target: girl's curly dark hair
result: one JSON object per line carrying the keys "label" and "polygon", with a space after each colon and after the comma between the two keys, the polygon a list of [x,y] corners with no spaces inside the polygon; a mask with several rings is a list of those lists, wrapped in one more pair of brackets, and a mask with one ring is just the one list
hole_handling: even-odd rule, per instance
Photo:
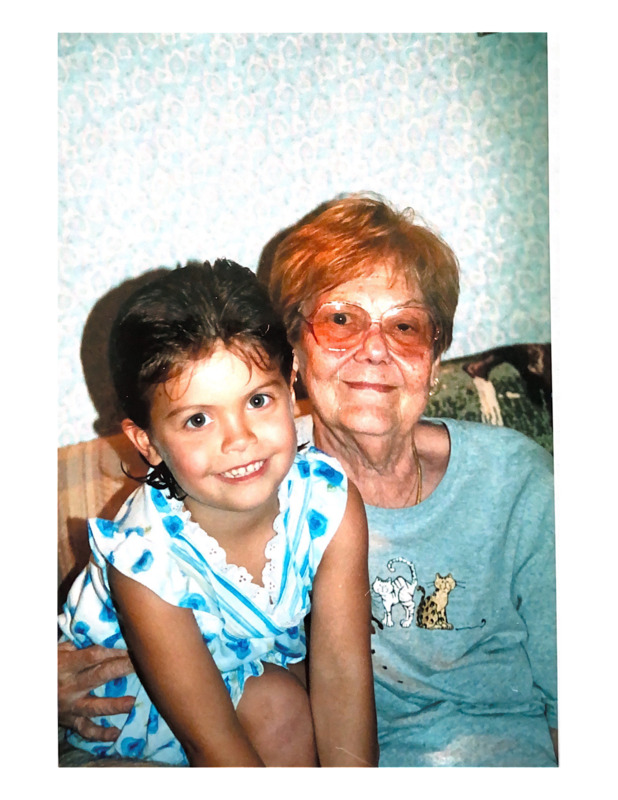
{"label": "girl's curly dark hair", "polygon": [[[155,386],[178,376],[188,363],[207,357],[219,342],[248,362],[264,369],[278,368],[286,381],[290,382],[293,366],[293,353],[281,318],[273,308],[266,289],[260,284],[252,271],[226,259],[218,259],[212,264],[188,263],[141,287],[122,305],[112,327],[109,348],[109,358],[112,380],[123,412],[138,426],[148,432],[150,425],[150,408]],[[143,480],[156,488],[169,490],[170,497],[183,499],[184,495],[165,463],[152,467]]]}

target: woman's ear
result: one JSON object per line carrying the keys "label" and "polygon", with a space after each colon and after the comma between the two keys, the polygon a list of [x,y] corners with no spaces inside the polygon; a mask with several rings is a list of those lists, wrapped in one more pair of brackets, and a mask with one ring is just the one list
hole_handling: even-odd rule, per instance
{"label": "woman's ear", "polygon": [[294,351],[293,363],[291,372],[290,377],[290,389],[295,401],[295,392],[294,385],[298,375],[299,364],[297,356]]}
{"label": "woman's ear", "polygon": [[430,379],[431,384],[433,385],[437,382],[438,378],[441,361],[441,356],[438,356],[434,361],[432,367]]}
{"label": "woman's ear", "polygon": [[429,398],[435,395],[438,389],[439,383],[439,372],[441,360],[439,355],[434,361],[432,367],[430,375],[429,390]]}
{"label": "woman's ear", "polygon": [[148,433],[143,429],[138,426],[128,418],[124,418],[121,424],[122,430],[141,455],[153,466],[161,463],[162,459],[152,442]]}
{"label": "woman's ear", "polygon": [[296,403],[296,398],[295,383],[298,376],[298,360],[295,353],[294,355],[292,369],[290,376],[289,382],[289,386],[291,398],[292,407],[294,411],[294,415],[297,416],[298,414],[298,409]]}

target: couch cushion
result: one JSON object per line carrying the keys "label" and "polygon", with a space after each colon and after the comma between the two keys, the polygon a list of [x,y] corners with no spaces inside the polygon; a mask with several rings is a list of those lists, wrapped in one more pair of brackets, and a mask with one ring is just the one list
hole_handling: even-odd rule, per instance
{"label": "couch cushion", "polygon": [[89,552],[86,521],[89,517],[98,516],[113,518],[126,498],[139,485],[124,473],[122,467],[132,475],[141,476],[146,474],[146,466],[135,449],[123,433],[113,436],[61,447],[58,451],[58,569],[59,599],[61,603],[75,577],[88,560]]}

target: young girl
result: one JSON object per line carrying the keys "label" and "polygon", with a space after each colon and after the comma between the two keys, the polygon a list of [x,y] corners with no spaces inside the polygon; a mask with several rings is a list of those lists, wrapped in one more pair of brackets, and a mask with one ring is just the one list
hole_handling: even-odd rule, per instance
{"label": "young girl", "polygon": [[[370,617],[366,522],[360,497],[335,460],[313,448],[297,455],[293,414],[295,365],[283,326],[252,271],[222,259],[211,265],[181,267],[139,289],[122,307],[111,332],[110,359],[113,381],[125,415],[123,430],[151,468],[144,482],[127,500],[114,521],[89,520],[92,559],[72,587],[59,622],[63,637],[81,648],[94,643],[129,650],[137,673],[96,689],[97,696],[136,696],[131,713],[102,719],[100,724],[121,729],[116,742],[92,743],[71,732],[68,741],[95,754],[195,766],[378,766],[370,646]],[[305,689],[306,640],[303,621],[311,608],[309,692]]]}

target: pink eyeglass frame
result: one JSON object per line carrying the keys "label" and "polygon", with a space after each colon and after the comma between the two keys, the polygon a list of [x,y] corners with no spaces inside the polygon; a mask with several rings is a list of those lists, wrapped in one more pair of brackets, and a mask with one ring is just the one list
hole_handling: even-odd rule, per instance
{"label": "pink eyeglass frame", "polygon": [[[409,303],[389,308],[378,318],[371,317],[366,309],[358,304],[345,301],[329,301],[319,305],[308,317],[302,317],[310,329],[317,344],[325,349],[334,352],[342,352],[352,349],[365,341],[373,324],[379,324],[381,334],[390,350],[391,348],[389,337],[384,333],[383,321],[386,316],[408,308],[419,309],[426,313],[435,332],[429,342],[435,342],[439,338],[440,330],[431,312],[425,305],[417,303]],[[319,311],[329,305],[344,311],[346,307],[352,307],[363,312],[370,323],[363,332],[359,341],[347,346],[331,347],[321,343],[314,330],[313,320]]]}

